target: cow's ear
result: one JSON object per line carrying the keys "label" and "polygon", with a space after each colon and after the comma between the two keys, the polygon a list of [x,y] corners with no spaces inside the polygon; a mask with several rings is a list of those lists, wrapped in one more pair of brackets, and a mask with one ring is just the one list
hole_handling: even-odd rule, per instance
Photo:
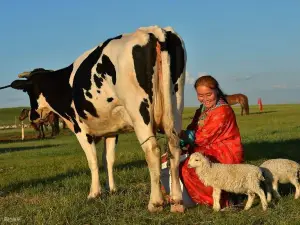
{"label": "cow's ear", "polygon": [[32,83],[32,81],[30,80],[16,80],[11,83],[11,87],[18,90],[26,90],[31,87]]}

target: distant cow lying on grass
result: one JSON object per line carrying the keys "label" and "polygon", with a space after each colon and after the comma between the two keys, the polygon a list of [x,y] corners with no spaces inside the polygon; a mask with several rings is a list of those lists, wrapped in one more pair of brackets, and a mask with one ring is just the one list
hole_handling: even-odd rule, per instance
{"label": "distant cow lying on grass", "polygon": [[53,112],[48,110],[41,110],[36,114],[40,117],[35,117],[31,116],[31,110],[23,108],[19,116],[19,120],[22,121],[26,119],[28,116],[28,119],[31,125],[38,133],[37,137],[38,139],[43,138],[45,138],[44,128],[43,127],[47,125],[51,125],[52,130],[51,135],[51,137],[55,136],[59,134],[59,116]]}
{"label": "distant cow lying on grass", "polygon": [[31,105],[31,113],[36,115],[38,109],[47,108],[61,116],[69,128],[74,132],[86,155],[92,178],[90,192],[87,198],[94,198],[101,194],[101,190],[99,182],[99,173],[95,140],[101,137],[106,137],[107,143],[111,143],[106,150],[110,190],[114,190],[115,186],[113,180],[112,169],[114,161],[114,147],[117,134],[135,131],[139,142],[144,151],[150,173],[151,185],[151,192],[148,207],[150,212],[162,210],[163,198],[160,186],[160,150],[155,137],[157,130],[166,134],[171,154],[170,165],[172,183],[171,192],[171,211],[183,212],[182,195],[179,180],[179,163],[180,151],[178,134],[181,130],[186,60],[186,55],[183,40],[169,27],[163,29],[157,26],[139,28],[134,32],[121,35],[107,40],[95,47],[85,52],[70,65],[64,68],[55,71],[45,70],[35,70],[23,73],[20,77],[27,79],[13,81],[10,87],[27,92]]}

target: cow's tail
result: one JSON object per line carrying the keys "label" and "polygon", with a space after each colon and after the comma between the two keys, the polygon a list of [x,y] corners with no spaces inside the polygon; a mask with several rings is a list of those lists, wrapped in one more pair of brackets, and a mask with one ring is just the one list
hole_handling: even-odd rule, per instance
{"label": "cow's tail", "polygon": [[[160,80],[160,89],[162,94],[163,104],[162,119],[162,123],[165,133],[169,140],[172,145],[179,146],[178,132],[180,132],[181,126],[181,121],[177,121],[179,125],[176,126],[176,119],[181,120],[181,116],[183,108],[183,99],[178,99],[175,92],[180,93],[183,98],[183,89],[184,83],[178,84],[178,82],[184,82],[184,76],[178,80],[177,84],[177,90],[175,91],[175,84],[173,84],[171,70],[171,64],[170,51],[172,48],[176,48],[171,41],[167,38],[164,47],[164,51],[161,51],[161,58],[162,76]],[[170,32],[175,33],[172,28],[168,28],[164,30],[165,33]]]}

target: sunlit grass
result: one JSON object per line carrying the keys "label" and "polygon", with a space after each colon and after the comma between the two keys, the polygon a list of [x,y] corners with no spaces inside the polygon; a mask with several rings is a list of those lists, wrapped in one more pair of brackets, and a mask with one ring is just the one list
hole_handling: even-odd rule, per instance
{"label": "sunlit grass", "polygon": [[[185,214],[171,214],[167,206],[162,213],[150,214],[147,210],[147,204],[149,199],[150,185],[149,175],[143,153],[134,134],[129,134],[120,136],[116,154],[115,177],[119,192],[111,196],[106,193],[100,198],[93,201],[86,200],[90,184],[90,174],[85,156],[75,137],[68,131],[64,131],[57,137],[53,139],[20,141],[20,130],[19,130],[0,131],[0,223],[10,224],[8,218],[17,218],[19,224],[219,224],[232,224],[237,225],[254,224],[300,224],[300,200],[293,200],[294,190],[289,184],[281,187],[283,198],[276,204],[271,204],[269,209],[265,212],[262,211],[259,201],[248,211],[232,211],[215,213],[209,207],[201,206],[186,210]],[[300,161],[300,105],[274,105],[272,106],[265,106],[264,113],[259,114],[256,107],[251,107],[249,116],[240,116],[239,108],[234,106],[244,145],[246,162],[259,165],[264,159],[282,157]],[[98,143],[98,156],[100,164],[100,181],[104,189],[105,175],[101,165],[101,159],[103,144]],[[196,108],[186,108],[184,115],[184,127],[190,121]],[[30,129],[26,129],[26,134],[34,134]],[[0,120],[4,123],[0,110]],[[11,110],[10,115],[18,112]]]}

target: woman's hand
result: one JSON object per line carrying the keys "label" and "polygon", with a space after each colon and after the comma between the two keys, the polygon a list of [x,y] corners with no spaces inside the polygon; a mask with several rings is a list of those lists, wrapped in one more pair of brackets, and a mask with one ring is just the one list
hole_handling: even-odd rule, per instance
{"label": "woman's hand", "polygon": [[180,139],[186,140],[187,136],[186,134],[186,130],[181,130],[180,134],[179,135]]}

